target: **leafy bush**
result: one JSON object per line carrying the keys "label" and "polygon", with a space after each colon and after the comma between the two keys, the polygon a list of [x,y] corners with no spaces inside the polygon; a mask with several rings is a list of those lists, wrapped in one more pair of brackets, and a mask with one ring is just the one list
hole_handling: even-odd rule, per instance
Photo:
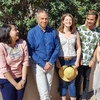
{"label": "leafy bush", "polygon": [[31,28],[36,25],[35,16],[35,12],[36,12],[38,8],[44,8],[48,10],[49,16],[49,26],[53,27],[57,29],[60,23],[60,19],[62,14],[67,12],[72,14],[74,17],[76,21],[76,24],[77,26],[84,23],[85,19],[85,16],[88,11],[92,9],[97,10],[99,13],[100,9],[99,7],[100,5],[100,1],[98,0],[0,0],[0,25],[2,25],[4,23],[14,23],[18,28],[20,32],[20,36],[25,39],[27,34],[27,31]]}

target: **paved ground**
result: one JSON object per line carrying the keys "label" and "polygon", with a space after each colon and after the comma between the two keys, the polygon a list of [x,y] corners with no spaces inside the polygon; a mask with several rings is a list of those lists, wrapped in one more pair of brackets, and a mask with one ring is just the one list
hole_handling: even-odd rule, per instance
{"label": "paved ground", "polygon": [[93,95],[90,100],[96,100],[94,95]]}
{"label": "paved ground", "polygon": [[[91,92],[89,92],[88,96],[88,100],[96,100],[94,94],[93,96],[93,91]],[[1,95],[0,96],[0,100],[2,100]]]}

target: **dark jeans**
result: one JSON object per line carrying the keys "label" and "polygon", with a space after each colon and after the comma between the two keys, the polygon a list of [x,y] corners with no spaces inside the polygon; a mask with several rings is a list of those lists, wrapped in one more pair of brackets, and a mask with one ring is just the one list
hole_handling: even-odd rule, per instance
{"label": "dark jeans", "polygon": [[78,75],[76,79],[76,92],[77,100],[79,100],[80,96],[81,86],[82,80],[83,82],[83,87],[82,88],[83,90],[81,98],[83,99],[87,99],[87,95],[89,86],[90,76],[91,68],[88,66],[81,65],[78,69]]}
{"label": "dark jeans", "polygon": [[[1,88],[0,89],[3,99],[4,100],[22,100],[23,98],[24,93],[26,85],[26,83],[24,88],[20,90],[16,90],[14,86],[6,79],[0,79]],[[23,78],[19,78],[15,79],[16,81],[17,82],[18,82]]]}

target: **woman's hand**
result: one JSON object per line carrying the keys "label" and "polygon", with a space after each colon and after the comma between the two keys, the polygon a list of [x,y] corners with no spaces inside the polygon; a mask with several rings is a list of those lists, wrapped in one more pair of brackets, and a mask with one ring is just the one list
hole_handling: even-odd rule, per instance
{"label": "woman's hand", "polygon": [[26,81],[22,79],[23,80],[21,80],[17,83],[20,84],[23,88]]}
{"label": "woman's hand", "polygon": [[13,86],[18,90],[21,90],[24,86],[21,85],[21,83],[17,83]]}
{"label": "woman's hand", "polygon": [[57,63],[56,66],[56,67],[60,69],[61,67],[61,65]]}
{"label": "woman's hand", "polygon": [[60,69],[61,67],[61,65],[58,58],[57,57],[56,63],[56,67]]}
{"label": "woman's hand", "polygon": [[60,69],[61,68],[61,64],[60,63],[56,63],[56,67]]}
{"label": "woman's hand", "polygon": [[79,62],[77,61],[76,60],[74,68],[77,69],[79,66]]}

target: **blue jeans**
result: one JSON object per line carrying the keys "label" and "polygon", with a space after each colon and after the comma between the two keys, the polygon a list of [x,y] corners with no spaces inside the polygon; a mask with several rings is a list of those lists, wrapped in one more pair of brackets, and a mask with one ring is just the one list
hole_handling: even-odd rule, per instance
{"label": "blue jeans", "polygon": [[[75,79],[70,82],[67,82],[63,81],[59,76],[59,83],[60,87],[59,85],[60,89],[59,87],[60,95],[62,96],[66,96],[66,91],[67,93],[66,89],[68,88],[69,95],[72,97],[76,97],[76,90],[75,83]],[[65,60],[59,58],[59,59],[61,66],[66,65],[74,65],[75,61],[76,61],[76,57],[74,58],[73,59],[69,61]]]}
{"label": "blue jeans", "polygon": [[[7,79],[0,79],[0,85],[1,85],[1,88],[0,88],[1,94],[2,94],[3,100],[22,100],[23,99],[23,95],[24,95],[25,87],[23,89],[20,90],[16,90],[16,88]],[[19,82],[21,80],[21,78],[14,79],[16,80],[16,82]],[[25,86],[27,86],[25,85]]]}

